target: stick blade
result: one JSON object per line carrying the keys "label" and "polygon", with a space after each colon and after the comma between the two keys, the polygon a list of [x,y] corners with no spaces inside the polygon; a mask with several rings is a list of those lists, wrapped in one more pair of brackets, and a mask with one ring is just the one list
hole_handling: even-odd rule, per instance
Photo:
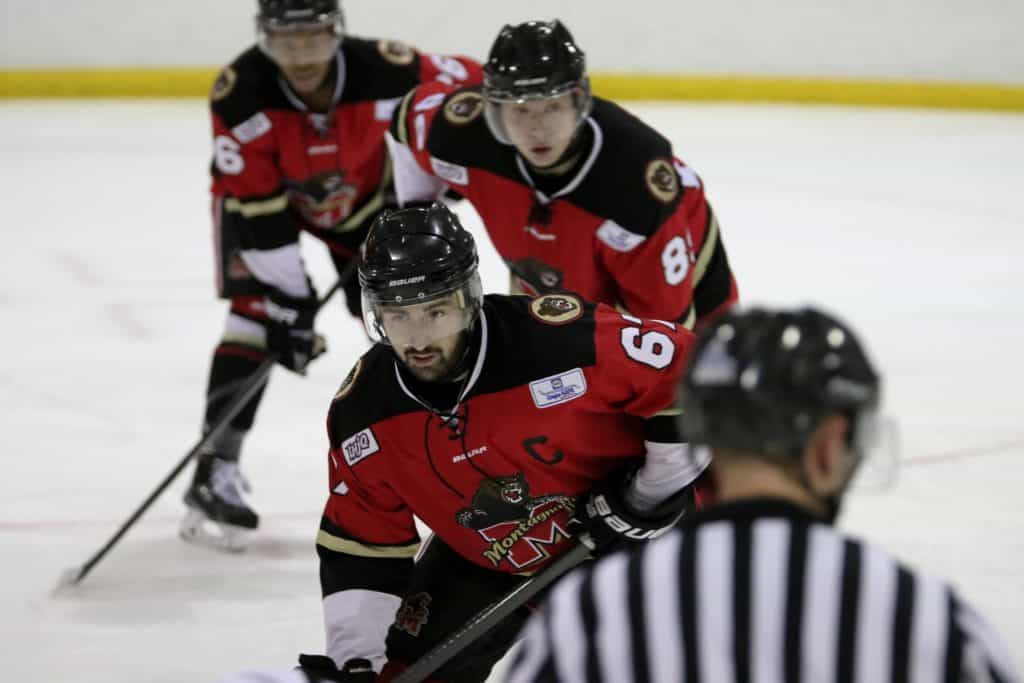
{"label": "stick blade", "polygon": [[79,583],[82,577],[83,572],[81,567],[78,566],[65,569],[61,574],[52,594],[57,594],[74,589]]}

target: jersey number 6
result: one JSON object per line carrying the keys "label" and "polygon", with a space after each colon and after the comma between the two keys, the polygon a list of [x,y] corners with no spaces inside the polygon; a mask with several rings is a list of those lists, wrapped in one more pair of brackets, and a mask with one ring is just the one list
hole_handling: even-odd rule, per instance
{"label": "jersey number 6", "polygon": [[[676,348],[672,338],[662,332],[651,330],[643,333],[639,327],[626,327],[620,331],[620,342],[625,352],[631,359],[659,370],[664,368],[671,364],[675,354]],[[643,320],[632,316],[622,315],[624,319],[636,325],[643,325]],[[651,321],[663,324],[673,329],[673,324],[662,321]]]}

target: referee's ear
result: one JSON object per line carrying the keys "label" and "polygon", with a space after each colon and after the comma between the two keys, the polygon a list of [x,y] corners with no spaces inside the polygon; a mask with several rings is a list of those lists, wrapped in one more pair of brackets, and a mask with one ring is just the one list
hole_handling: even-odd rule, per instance
{"label": "referee's ear", "polygon": [[849,449],[846,437],[850,424],[847,417],[835,414],[824,417],[809,439],[803,453],[803,467],[811,492],[820,497],[826,497],[841,493],[847,482],[855,461]]}

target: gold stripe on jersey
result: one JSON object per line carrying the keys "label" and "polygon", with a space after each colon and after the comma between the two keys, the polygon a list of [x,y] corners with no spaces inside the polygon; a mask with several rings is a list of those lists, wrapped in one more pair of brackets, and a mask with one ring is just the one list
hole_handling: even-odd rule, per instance
{"label": "gold stripe on jersey", "polygon": [[408,145],[408,128],[406,119],[410,105],[416,93],[415,87],[401,100],[398,110],[397,127],[396,131],[398,141],[403,144]]}
{"label": "gold stripe on jersey", "polygon": [[263,350],[267,349],[265,334],[250,334],[242,331],[234,330],[226,330],[222,336],[221,343],[232,343],[239,344]]}
{"label": "gold stripe on jersey", "polygon": [[414,558],[419,548],[419,542],[400,546],[375,546],[363,544],[356,541],[335,536],[321,529],[317,535],[316,541],[317,545],[339,553],[369,558],[386,558],[395,559]]}
{"label": "gold stripe on jersey", "polygon": [[709,215],[708,218],[708,226],[705,232],[704,241],[699,251],[694,269],[693,285],[693,289],[696,290],[704,275],[714,253],[717,242],[719,238],[719,227],[717,219],[710,205],[707,205]]}
{"label": "gold stripe on jersey", "polygon": [[690,331],[693,331],[697,320],[696,308],[692,302],[683,316],[681,316],[678,322],[681,326]]}
{"label": "gold stripe on jersey", "polygon": [[679,407],[671,407],[664,409],[657,412],[651,417],[675,417],[679,416],[683,414],[683,409]]}
{"label": "gold stripe on jersey", "polygon": [[224,204],[225,210],[235,213],[240,213],[246,218],[252,218],[280,212],[286,210],[288,206],[288,198],[284,193],[275,197],[268,199],[244,202],[236,198],[230,197],[226,199]]}

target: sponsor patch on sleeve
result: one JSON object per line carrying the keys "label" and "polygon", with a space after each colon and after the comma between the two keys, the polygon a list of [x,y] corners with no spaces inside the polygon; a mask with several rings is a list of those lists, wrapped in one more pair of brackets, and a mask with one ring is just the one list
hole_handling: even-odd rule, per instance
{"label": "sponsor patch on sleeve", "polygon": [[614,250],[621,252],[630,252],[645,241],[645,237],[632,232],[624,228],[614,221],[609,219],[604,222],[597,231],[597,235],[600,240]]}
{"label": "sponsor patch on sleeve", "polygon": [[272,123],[268,116],[263,112],[259,112],[231,129],[232,134],[239,143],[246,144],[258,138],[272,129]]}
{"label": "sponsor patch on sleeve", "polygon": [[351,467],[373,454],[379,452],[380,448],[375,436],[370,428],[366,428],[352,436],[342,442],[341,447],[346,463]]}
{"label": "sponsor patch on sleeve", "polygon": [[439,178],[457,185],[467,185],[469,181],[467,167],[443,161],[432,156],[430,158],[431,166],[434,172]]}
{"label": "sponsor patch on sleeve", "polygon": [[581,369],[578,368],[531,382],[529,386],[532,398],[536,406],[542,409],[568,402],[580,397],[587,392],[587,385],[584,373]]}
{"label": "sponsor patch on sleeve", "polygon": [[577,297],[566,294],[550,294],[534,298],[530,303],[529,309],[534,318],[546,324],[559,325],[570,323],[582,317],[583,313],[582,303]]}

